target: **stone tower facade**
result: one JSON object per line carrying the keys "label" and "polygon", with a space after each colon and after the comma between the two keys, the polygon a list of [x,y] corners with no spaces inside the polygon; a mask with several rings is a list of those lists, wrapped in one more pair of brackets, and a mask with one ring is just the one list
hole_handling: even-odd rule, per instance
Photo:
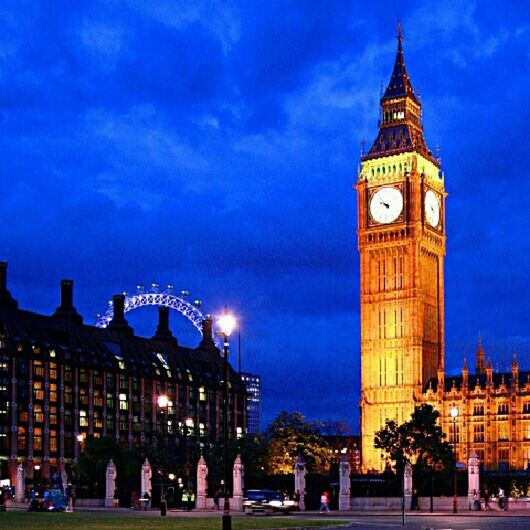
{"label": "stone tower facade", "polygon": [[377,138],[368,152],[363,156],[356,186],[358,197],[358,246],[360,254],[361,360],[361,402],[362,466],[364,471],[383,469],[384,464],[379,451],[373,447],[374,433],[383,427],[386,419],[394,419],[400,423],[408,419],[416,403],[422,402],[424,386],[444,370],[444,258],[446,246],[445,229],[445,188],[439,162],[427,147],[423,133],[420,101],[415,94],[405,67],[400,33],[396,58],[389,84],[381,99],[381,113]]}

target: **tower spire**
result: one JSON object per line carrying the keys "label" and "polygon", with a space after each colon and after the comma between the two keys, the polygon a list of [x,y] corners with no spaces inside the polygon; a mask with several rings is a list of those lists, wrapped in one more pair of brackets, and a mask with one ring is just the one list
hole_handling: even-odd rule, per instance
{"label": "tower spire", "polygon": [[363,160],[399,154],[405,152],[417,152],[439,167],[440,163],[432,154],[425,142],[421,120],[421,104],[413,89],[405,64],[402,42],[403,34],[401,23],[397,24],[397,49],[393,68],[389,82],[380,99],[381,109],[381,118],[379,122],[379,133],[370,150],[364,155]]}
{"label": "tower spire", "polygon": [[403,39],[403,26],[399,18],[398,19],[396,26],[397,37],[396,35],[396,37],[398,41],[398,47],[401,47],[401,43]]}
{"label": "tower spire", "polygon": [[410,97],[415,103],[420,104],[414,92],[410,79],[406,70],[402,44],[403,38],[402,25],[398,20],[397,29],[397,38],[398,44],[394,66],[390,80],[383,96],[382,101],[390,99],[405,97]]}

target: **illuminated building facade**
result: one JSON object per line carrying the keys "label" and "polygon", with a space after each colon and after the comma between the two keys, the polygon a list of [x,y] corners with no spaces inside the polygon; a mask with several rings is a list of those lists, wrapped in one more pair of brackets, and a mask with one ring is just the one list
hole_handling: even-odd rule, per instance
{"label": "illuminated building facade", "polygon": [[[444,176],[439,162],[428,149],[423,134],[420,101],[414,93],[405,65],[400,34],[394,67],[389,84],[381,99],[381,115],[378,135],[370,150],[363,156],[356,187],[358,194],[358,244],[360,255],[361,355],[361,426],[363,471],[381,471],[385,465],[380,452],[374,448],[374,434],[383,427],[388,418],[401,423],[408,420],[415,406],[429,402],[440,412],[442,426],[449,442],[456,445],[458,460],[465,463],[474,449],[486,468],[527,469],[530,462],[530,372],[520,372],[515,358],[510,373],[493,373],[491,361],[485,363],[482,345],[478,348],[475,374],[470,375],[466,364],[460,377],[444,375],[444,258],[446,249]],[[459,412],[454,425],[449,411],[455,405]]]}
{"label": "illuminated building facade", "polygon": [[[51,317],[20,309],[8,290],[6,281],[7,265],[0,262],[0,478],[8,477],[14,485],[18,465],[23,464],[27,479],[38,481],[49,478],[54,469],[63,470],[76,460],[87,437],[110,436],[126,447],[155,443],[170,437],[195,436],[204,444],[220,439],[222,432],[222,392],[223,362],[212,338],[212,320],[203,321],[203,338],[196,349],[181,347],[169,328],[168,307],[159,307],[159,323],[154,337],[150,339],[136,336],[124,317],[124,295],[114,296],[114,317],[106,329],[84,324],[73,304],[73,284],[69,279],[61,282],[61,304]],[[246,391],[237,373],[230,369],[229,416],[229,437],[244,433],[246,421]],[[159,404],[159,396],[167,396],[167,403]]]}
{"label": "illuminated building facade", "polygon": [[247,432],[252,433],[257,433],[261,431],[260,417],[261,407],[261,376],[247,372],[241,372],[240,376],[242,381],[245,385],[247,392]]}

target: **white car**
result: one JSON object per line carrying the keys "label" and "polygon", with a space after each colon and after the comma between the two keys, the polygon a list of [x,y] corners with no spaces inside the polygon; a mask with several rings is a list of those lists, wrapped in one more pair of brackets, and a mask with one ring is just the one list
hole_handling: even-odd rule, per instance
{"label": "white car", "polygon": [[279,492],[274,490],[263,489],[261,490],[247,490],[243,499],[243,510],[253,514],[263,513],[261,514],[270,515],[274,513],[288,514],[297,509],[296,503],[294,500],[286,499],[284,495]]}

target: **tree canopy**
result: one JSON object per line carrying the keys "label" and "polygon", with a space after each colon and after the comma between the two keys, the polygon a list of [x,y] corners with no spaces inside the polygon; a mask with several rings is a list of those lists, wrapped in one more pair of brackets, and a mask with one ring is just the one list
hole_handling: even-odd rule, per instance
{"label": "tree canopy", "polygon": [[331,453],[327,443],[320,434],[318,423],[307,422],[304,416],[299,412],[288,412],[284,411],[279,413],[276,418],[269,426],[266,433],[267,447],[265,461],[265,469],[267,473],[275,475],[292,473],[298,455],[302,455],[306,460],[308,472],[328,472],[331,461]]}
{"label": "tree canopy", "polygon": [[439,413],[430,405],[424,404],[415,408],[410,420],[399,425],[393,420],[387,420],[384,428],[376,433],[374,441],[375,447],[381,449],[389,460],[400,468],[405,462],[409,462],[419,469],[424,468],[428,465],[436,465],[445,467],[454,463],[454,457],[451,445],[444,440],[446,436],[438,424]]}

